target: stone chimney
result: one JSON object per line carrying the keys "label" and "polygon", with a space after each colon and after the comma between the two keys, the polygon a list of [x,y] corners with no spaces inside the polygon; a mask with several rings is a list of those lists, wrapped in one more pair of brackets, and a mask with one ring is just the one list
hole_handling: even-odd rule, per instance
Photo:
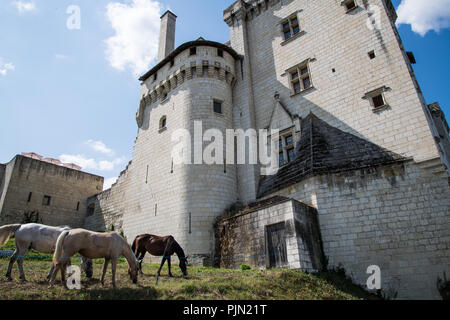
{"label": "stone chimney", "polygon": [[167,10],[161,17],[161,22],[159,43],[158,58],[158,63],[165,59],[174,49],[175,41],[175,36],[176,18],[178,17],[169,10]]}

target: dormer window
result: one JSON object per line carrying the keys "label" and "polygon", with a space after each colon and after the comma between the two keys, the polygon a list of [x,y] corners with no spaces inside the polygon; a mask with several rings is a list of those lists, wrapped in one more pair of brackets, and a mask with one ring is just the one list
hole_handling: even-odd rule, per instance
{"label": "dormer window", "polygon": [[196,55],[197,51],[197,47],[191,47],[190,50],[190,55],[189,53],[190,56],[195,55]]}
{"label": "dormer window", "polygon": [[223,57],[223,50],[222,49],[218,49],[217,52],[217,56],[222,57]]}
{"label": "dormer window", "polygon": [[294,139],[293,134],[291,130],[288,130],[288,131],[282,134],[280,134],[279,145],[279,165],[280,167],[285,165],[295,160],[295,150]]}

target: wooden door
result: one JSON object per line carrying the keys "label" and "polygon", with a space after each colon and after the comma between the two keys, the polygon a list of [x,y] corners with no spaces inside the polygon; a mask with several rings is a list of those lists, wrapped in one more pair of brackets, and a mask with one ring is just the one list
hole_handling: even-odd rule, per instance
{"label": "wooden door", "polygon": [[276,268],[285,267],[287,264],[286,234],[285,231],[285,222],[278,224],[267,226],[267,246],[269,258],[269,268]]}

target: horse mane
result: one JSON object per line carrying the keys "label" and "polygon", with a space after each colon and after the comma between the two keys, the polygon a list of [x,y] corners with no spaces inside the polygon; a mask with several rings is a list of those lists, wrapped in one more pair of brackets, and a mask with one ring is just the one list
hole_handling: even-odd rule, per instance
{"label": "horse mane", "polygon": [[172,236],[172,247],[174,251],[177,255],[180,258],[184,258],[186,257],[183,249],[182,248],[174,238]]}

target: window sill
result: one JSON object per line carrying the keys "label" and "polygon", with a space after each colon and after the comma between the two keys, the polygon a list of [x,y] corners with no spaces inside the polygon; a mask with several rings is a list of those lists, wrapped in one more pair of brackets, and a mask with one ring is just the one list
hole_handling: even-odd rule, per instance
{"label": "window sill", "polygon": [[296,96],[301,95],[310,91],[314,89],[314,86],[312,86],[307,89],[305,89],[297,93],[292,93],[291,96],[292,97]]}
{"label": "window sill", "polygon": [[164,128],[160,128],[158,132],[161,133],[167,130],[167,127],[162,127]]}
{"label": "window sill", "polygon": [[386,104],[384,105],[376,108],[372,108],[372,112],[376,113],[384,110],[390,107],[388,106],[390,105]]}
{"label": "window sill", "polygon": [[223,113],[214,112],[214,115],[220,117],[222,117],[223,119],[224,115]]}
{"label": "window sill", "polygon": [[358,8],[360,7],[358,6],[356,6],[350,9],[346,10],[346,14],[348,14],[354,11]]}
{"label": "window sill", "polygon": [[301,31],[293,36],[292,36],[288,39],[284,40],[281,42],[281,46],[283,46],[296,39],[300,37],[305,34],[307,33],[303,30]]}

